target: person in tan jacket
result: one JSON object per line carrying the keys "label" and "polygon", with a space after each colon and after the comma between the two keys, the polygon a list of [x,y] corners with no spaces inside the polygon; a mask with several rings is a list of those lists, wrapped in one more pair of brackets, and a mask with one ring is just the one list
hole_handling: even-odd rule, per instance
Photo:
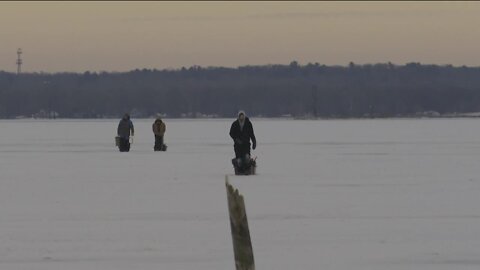
{"label": "person in tan jacket", "polygon": [[160,117],[157,117],[155,121],[152,126],[153,132],[155,137],[155,141],[154,150],[157,151],[166,151],[166,145],[164,145],[164,135],[166,131],[166,126],[165,124]]}

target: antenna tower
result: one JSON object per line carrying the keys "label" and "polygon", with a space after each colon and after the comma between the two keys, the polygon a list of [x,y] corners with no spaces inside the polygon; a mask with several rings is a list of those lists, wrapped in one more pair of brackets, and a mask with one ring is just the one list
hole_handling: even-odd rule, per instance
{"label": "antenna tower", "polygon": [[23,60],[21,58],[22,50],[23,49],[19,48],[17,50],[17,62],[16,60],[17,68],[17,74],[20,74],[21,72],[21,66],[23,62]]}

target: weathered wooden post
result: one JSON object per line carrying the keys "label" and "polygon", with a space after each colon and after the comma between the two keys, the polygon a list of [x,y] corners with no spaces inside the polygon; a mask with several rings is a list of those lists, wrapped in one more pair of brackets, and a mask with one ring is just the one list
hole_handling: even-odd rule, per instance
{"label": "weathered wooden post", "polygon": [[243,196],[228,182],[228,175],[225,179],[230,220],[231,230],[235,260],[236,270],[255,270],[253,251],[249,230],[244,200]]}

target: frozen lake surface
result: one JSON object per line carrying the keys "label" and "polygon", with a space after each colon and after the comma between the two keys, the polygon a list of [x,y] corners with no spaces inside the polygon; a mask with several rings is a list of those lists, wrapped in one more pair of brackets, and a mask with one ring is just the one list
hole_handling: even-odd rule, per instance
{"label": "frozen lake surface", "polygon": [[[301,121],[252,119],[258,141],[258,176],[229,178],[245,197],[257,269],[272,270],[389,270],[420,269],[451,270],[480,268],[480,120],[471,119],[358,120]],[[153,152],[152,120],[134,120],[136,137],[130,153],[119,153],[113,144],[117,120],[0,121],[0,269],[71,270],[97,269],[102,270],[222,270],[235,268],[223,176],[233,172],[230,160],[233,155],[232,143],[228,135],[231,120],[166,120],[168,152]]]}

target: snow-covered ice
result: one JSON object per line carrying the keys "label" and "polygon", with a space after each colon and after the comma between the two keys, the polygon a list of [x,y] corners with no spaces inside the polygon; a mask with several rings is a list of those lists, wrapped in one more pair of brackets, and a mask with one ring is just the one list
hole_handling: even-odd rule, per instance
{"label": "snow-covered ice", "polygon": [[[252,119],[258,140],[258,176],[230,176],[230,181],[244,194],[257,269],[294,270],[321,270],[480,269],[480,121],[472,119],[348,120],[308,121]],[[230,161],[234,152],[228,132],[232,120],[166,120],[168,152],[153,152],[152,120],[133,120],[137,133],[130,153],[119,153],[113,144],[117,120],[36,120],[0,121],[0,269],[47,270],[81,269],[122,270],[162,269],[175,270],[222,270],[235,269],[223,175],[234,173]]]}

